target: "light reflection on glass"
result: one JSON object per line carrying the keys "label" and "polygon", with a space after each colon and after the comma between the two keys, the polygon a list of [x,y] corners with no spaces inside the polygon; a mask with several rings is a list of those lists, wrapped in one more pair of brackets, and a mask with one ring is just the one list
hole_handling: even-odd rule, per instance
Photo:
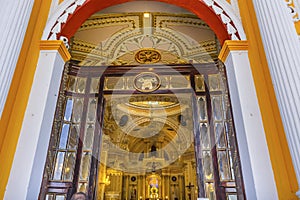
{"label": "light reflection on glass", "polygon": [[65,198],[66,200],[65,195],[56,195],[56,200],[65,200]]}
{"label": "light reflection on glass", "polygon": [[223,180],[228,180],[230,179],[229,168],[228,162],[227,155],[226,151],[218,151],[218,159],[219,169],[220,179]]}
{"label": "light reflection on glass", "polygon": [[233,194],[228,195],[228,198],[226,199],[231,200],[237,200],[237,195]]}
{"label": "light reflection on glass", "polygon": [[54,195],[52,194],[47,194],[45,200],[54,200]]}
{"label": "light reflection on glass", "polygon": [[73,100],[70,98],[68,98],[66,105],[64,117],[65,122],[66,121],[70,121],[71,119],[72,110],[73,106]]}
{"label": "light reflection on glass", "polygon": [[69,129],[70,125],[68,124],[63,124],[63,127],[61,133],[59,147],[61,149],[65,149],[66,147],[68,136]]}
{"label": "light reflection on glass", "polygon": [[56,159],[54,172],[53,176],[53,180],[61,180],[62,171],[63,167],[64,157],[65,153],[63,152],[59,152],[57,153],[57,157]]}
{"label": "light reflection on glass", "polygon": [[70,181],[72,181],[73,176],[73,172],[75,163],[75,153],[68,153],[66,157],[67,157],[66,159],[66,163],[64,169],[64,176],[63,180]]}

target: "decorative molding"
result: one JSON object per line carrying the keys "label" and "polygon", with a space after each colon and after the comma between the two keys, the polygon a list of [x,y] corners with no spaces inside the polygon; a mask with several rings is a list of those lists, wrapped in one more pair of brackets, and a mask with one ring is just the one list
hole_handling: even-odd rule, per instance
{"label": "decorative molding", "polygon": [[162,13],[151,13],[153,17],[153,20],[152,27],[156,27],[160,28],[167,27],[170,25],[175,25],[177,24],[182,25],[184,24],[185,25],[198,27],[211,30],[210,29],[210,28],[205,22],[200,19],[195,15],[187,14],[180,14],[180,18],[178,18],[178,14],[166,13],[168,14]]}
{"label": "decorative molding", "polygon": [[239,40],[241,39],[238,32],[236,27],[232,20],[229,16],[224,10],[221,6],[216,3],[215,0],[202,0],[206,5],[212,8],[212,9],[215,13],[217,15],[220,17],[224,25],[226,25],[227,31],[229,35],[230,35],[232,40]]}
{"label": "decorative molding", "polygon": [[[195,38],[176,30],[176,26],[190,28],[199,28],[199,32],[203,29],[210,30],[208,26],[200,19],[194,15],[188,14],[179,15],[175,14],[151,13],[153,21],[152,22],[151,34],[149,34],[148,27],[144,27],[141,18],[143,13],[128,13],[124,16],[119,14],[112,14],[96,15],[90,18],[83,24],[79,30],[80,34],[77,39],[76,33],[74,39],[71,44],[71,51],[72,59],[82,66],[111,65],[129,65],[140,64],[134,60],[135,53],[141,49],[147,49],[151,48],[157,50],[161,53],[161,59],[159,63],[165,64],[190,63],[188,62],[199,63],[203,63],[214,62],[218,56],[215,37],[213,31],[211,31],[211,39],[202,41],[199,41],[201,37]],[[109,39],[97,42],[98,44],[85,41],[81,39],[83,32],[87,30],[94,30],[96,34],[96,28],[104,33],[106,27],[115,25],[128,28],[124,28],[119,32],[104,37]],[[126,19],[128,14],[130,20]]]}
{"label": "decorative molding", "polygon": [[248,50],[248,42],[244,40],[236,41],[230,40],[226,40],[223,45],[219,55],[218,58],[223,62],[225,62],[228,56],[231,51],[235,51]]}
{"label": "decorative molding", "polygon": [[[207,6],[211,8],[214,13],[219,16],[224,25],[226,26],[228,34],[230,35],[232,40],[238,40],[245,39],[245,34],[241,25],[241,23],[239,19],[234,16],[234,12],[232,8],[230,6],[232,5],[222,5],[225,4],[218,0],[198,0],[204,2]],[[64,23],[66,23],[70,16],[71,15],[84,4],[87,0],[76,0],[68,2],[69,5],[63,5],[61,6],[66,8],[61,10],[62,14],[56,14],[53,18],[49,20],[50,22],[48,26],[45,30],[48,30],[43,34],[46,34],[47,40],[57,40],[57,37],[61,31],[62,25]],[[230,15],[228,11],[232,12]],[[227,1],[226,4],[228,4]]]}
{"label": "decorative molding", "polygon": [[64,42],[66,48],[69,49],[70,47],[68,38],[64,36],[60,36],[60,40]]}
{"label": "decorative molding", "polygon": [[92,16],[85,21],[80,27],[80,31],[92,29],[95,29],[101,27],[116,25],[120,24],[124,25],[125,24],[130,28],[139,28],[143,27],[143,13],[125,13],[127,14],[121,13],[114,13],[110,14],[97,14]]}
{"label": "decorative molding", "polygon": [[289,11],[291,15],[292,19],[295,23],[300,21],[299,11],[299,7],[298,9],[297,5],[294,5],[297,3],[293,0],[285,0],[286,3],[289,9]]}
{"label": "decorative molding", "polygon": [[40,50],[57,50],[65,62],[69,60],[70,60],[71,56],[66,47],[64,44],[64,42],[60,40],[44,40],[40,41]]}
{"label": "decorative molding", "polygon": [[135,56],[135,60],[139,63],[144,64],[156,63],[160,61],[161,59],[161,54],[158,50],[154,49],[142,49],[137,52],[136,52]]}
{"label": "decorative molding", "polygon": [[62,24],[67,22],[68,19],[70,15],[72,15],[75,11],[77,9],[83,5],[87,0],[73,0],[75,1],[70,4],[69,5],[57,19],[54,25],[51,29],[50,34],[49,34],[47,39],[50,40],[55,40],[59,39],[57,37],[60,32],[61,32]]}

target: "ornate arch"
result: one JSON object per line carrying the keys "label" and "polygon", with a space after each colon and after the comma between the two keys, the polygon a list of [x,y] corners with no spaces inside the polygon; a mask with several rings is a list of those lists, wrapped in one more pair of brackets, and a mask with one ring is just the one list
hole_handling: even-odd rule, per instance
{"label": "ornate arch", "polygon": [[[228,39],[235,40],[245,40],[246,38],[241,22],[235,15],[229,4],[224,0],[191,0],[187,2],[180,0],[154,0],[157,1],[167,3],[187,9],[195,14],[209,25],[210,27],[216,34],[221,43]],[[86,19],[96,12],[105,8],[119,4],[129,2],[129,0],[102,1],[100,2],[96,0],[66,0],[59,6],[49,19],[44,32],[42,39],[47,40],[56,40],[63,36],[69,38],[74,35],[75,32]]]}

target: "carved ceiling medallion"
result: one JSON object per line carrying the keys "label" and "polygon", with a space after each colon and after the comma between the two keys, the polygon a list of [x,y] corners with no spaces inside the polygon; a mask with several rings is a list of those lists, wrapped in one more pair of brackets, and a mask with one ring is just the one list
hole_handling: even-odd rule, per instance
{"label": "carved ceiling medallion", "polygon": [[152,92],[156,90],[160,87],[161,83],[161,81],[158,75],[154,73],[150,72],[145,72],[136,76],[134,80],[134,85],[135,89],[141,92],[145,93]]}
{"label": "carved ceiling medallion", "polygon": [[160,61],[161,59],[161,55],[157,50],[153,49],[141,49],[143,50],[139,50],[135,55],[135,59],[138,63],[145,64],[156,63]]}

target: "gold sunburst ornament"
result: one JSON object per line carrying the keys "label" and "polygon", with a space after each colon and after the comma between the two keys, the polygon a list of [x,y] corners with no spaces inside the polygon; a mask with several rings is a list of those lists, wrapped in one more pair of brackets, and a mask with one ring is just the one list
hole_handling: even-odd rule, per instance
{"label": "gold sunburst ornament", "polygon": [[160,61],[161,60],[161,56],[160,52],[154,49],[140,49],[135,55],[135,59],[138,63],[145,64],[156,63]]}

